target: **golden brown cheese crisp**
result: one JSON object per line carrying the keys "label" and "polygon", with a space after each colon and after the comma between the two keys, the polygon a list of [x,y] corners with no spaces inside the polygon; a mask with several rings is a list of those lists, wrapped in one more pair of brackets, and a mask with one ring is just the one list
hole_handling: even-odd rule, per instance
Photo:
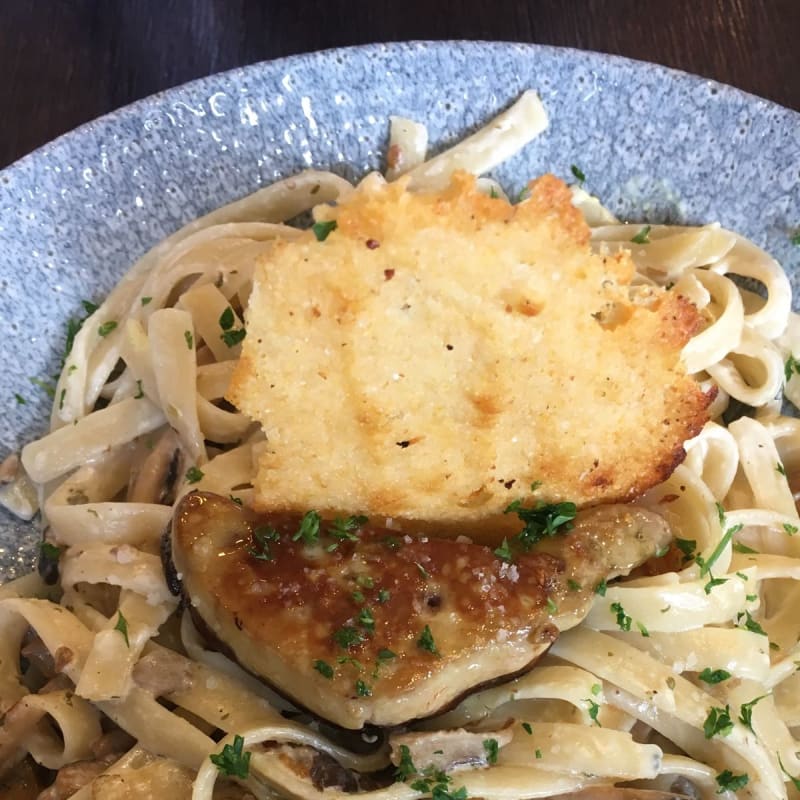
{"label": "golden brown cheese crisp", "polygon": [[409,193],[403,180],[389,185],[372,175],[340,206],[320,210],[338,225],[322,242],[310,231],[302,240],[279,242],[258,269],[247,315],[247,336],[229,397],[244,412],[261,423],[268,439],[256,480],[256,507],[267,510],[350,512],[458,523],[494,517],[540,480],[535,497],[586,505],[632,498],[667,477],[684,456],[682,443],[701,429],[709,401],[680,363],[680,350],[702,321],[688,300],[659,289],[630,289],[635,267],[626,251],[605,257],[591,253],[588,230],[564,183],[549,174],[531,184],[530,198],[516,205],[478,193],[473,177],[459,173],[447,190],[434,194]]}

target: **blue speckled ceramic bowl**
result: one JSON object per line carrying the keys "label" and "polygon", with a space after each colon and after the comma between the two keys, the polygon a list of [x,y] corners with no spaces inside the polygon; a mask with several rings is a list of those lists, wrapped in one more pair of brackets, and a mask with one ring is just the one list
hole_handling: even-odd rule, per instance
{"label": "blue speckled ceramic bowl", "polygon": [[[307,166],[327,168],[353,179],[382,164],[390,113],[427,122],[434,147],[440,150],[480,125],[529,87],[538,89],[551,118],[550,129],[524,152],[502,166],[496,175],[511,191],[522,187],[529,177],[548,170],[568,179],[574,163],[587,175],[586,185],[624,219],[717,221],[741,231],[771,251],[793,273],[800,272],[800,248],[791,246],[790,235],[800,224],[800,115],[728,87],[664,68],[598,54],[538,46],[486,43],[418,43],[371,46],[297,56],[212,76],[138,102],[60,138],[0,173],[0,334],[3,344],[0,395],[6,411],[0,418],[0,459],[45,429],[50,400],[29,379],[58,372],[66,319],[80,312],[80,299],[102,297],[137,256],[192,218]],[[30,567],[38,533],[35,523],[23,525],[0,511],[0,579]],[[28,399],[25,405],[16,404],[15,392]]]}

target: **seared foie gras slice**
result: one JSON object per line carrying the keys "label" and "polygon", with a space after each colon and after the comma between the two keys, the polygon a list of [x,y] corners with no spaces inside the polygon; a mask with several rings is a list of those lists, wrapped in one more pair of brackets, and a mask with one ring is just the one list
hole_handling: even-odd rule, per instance
{"label": "seared foie gras slice", "polygon": [[[206,492],[186,495],[176,509],[172,534],[172,558],[193,613],[246,667],[302,706],[343,728],[358,729],[367,724],[392,726],[440,712],[477,687],[528,670],[556,638],[559,626],[572,627],[589,610],[595,585],[605,576],[621,574],[650,557],[671,538],[666,524],[654,514],[616,506],[617,517],[623,519],[617,545],[606,549],[591,527],[592,511],[577,519],[574,529],[547,542],[551,552],[518,552],[512,564],[498,558],[490,548],[463,540],[414,537],[351,518],[352,526],[316,521],[314,514],[256,516],[227,499]],[[608,526],[614,512],[604,509],[603,524]]]}

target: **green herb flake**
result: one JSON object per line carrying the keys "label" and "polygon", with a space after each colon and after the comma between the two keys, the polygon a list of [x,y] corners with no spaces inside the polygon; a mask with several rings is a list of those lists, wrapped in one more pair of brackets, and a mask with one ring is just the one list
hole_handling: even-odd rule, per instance
{"label": "green herb flake", "polygon": [[667,687],[671,690],[674,690],[676,686],[676,682],[674,677],[670,676],[666,679],[666,683]]}
{"label": "green herb flake", "polygon": [[585,181],[586,177],[582,170],[576,165],[572,164],[570,168],[572,174],[578,181],[581,186]]}
{"label": "green herb flake", "polygon": [[400,758],[395,775],[397,781],[405,781],[410,777],[417,774],[417,770],[411,757],[410,750],[407,745],[401,745],[399,749],[400,754]]}
{"label": "green herb flake", "polygon": [[786,472],[784,467],[782,463],[781,462],[777,462],[776,467],[776,471],[783,476],[786,476]]}
{"label": "green herb flake", "polygon": [[66,389],[62,389],[60,394],[59,403],[59,410],[63,409],[66,393]]}
{"label": "green herb flake", "polygon": [[714,735],[723,736],[727,736],[732,732],[734,725],[730,715],[730,708],[727,704],[724,708],[718,707],[712,707],[709,712],[703,726],[704,735],[706,739],[711,739]]}
{"label": "green herb flake", "polygon": [[525,732],[529,735],[533,735],[533,730],[531,724],[527,722],[522,722],[521,726]]}
{"label": "green herb flake", "polygon": [[767,695],[762,695],[747,703],[742,704],[740,708],[740,714],[738,718],[740,722],[748,728],[751,732],[755,733],[752,726],[752,714],[753,708],[760,700],[764,699]]}
{"label": "green herb flake", "polygon": [[188,348],[191,352],[194,346],[193,333],[189,330],[184,330],[184,337]]}
{"label": "green herb flake", "polygon": [[256,559],[264,561],[272,561],[274,557],[271,551],[270,543],[279,541],[280,537],[278,532],[271,526],[266,525],[264,526],[259,526],[253,530],[254,547],[248,549],[248,553]]}
{"label": "green herb flake", "polygon": [[742,554],[759,554],[759,551],[751,548],[738,541],[734,541],[732,545],[733,551]]}
{"label": "green herb flake", "polygon": [[141,298],[141,305],[144,306],[149,305],[153,298],[149,296],[146,296]]}
{"label": "green herb flake", "polygon": [[328,532],[331,536],[342,541],[348,541],[357,542],[359,537],[355,533],[368,522],[368,517],[361,515],[355,515],[345,518],[336,518],[330,526]]}
{"label": "green herb flake", "polygon": [[636,621],[636,625],[642,637],[646,638],[650,637],[649,631],[643,623]]}
{"label": "green herb flake", "polygon": [[332,634],[334,641],[343,649],[348,649],[352,647],[363,643],[365,639],[363,634],[356,628],[352,626],[344,626]]}
{"label": "green herb flake", "polygon": [[498,759],[499,747],[498,741],[493,738],[483,740],[482,742],[486,756],[487,762],[490,764],[496,764]]}
{"label": "green herb flake", "polygon": [[523,530],[514,538],[527,551],[538,542],[547,537],[551,537],[562,530],[570,530],[578,509],[573,502],[565,502],[550,504],[539,501],[532,507],[525,507],[520,499],[513,502],[505,509],[504,513],[515,513],[524,524]]}
{"label": "green herb flake", "polygon": [[317,543],[319,539],[321,516],[316,510],[310,510],[304,514],[298,529],[292,536],[292,541],[297,541],[301,540],[305,546],[311,546]]}
{"label": "green herb flake", "polygon": [[219,317],[219,324],[222,330],[225,331],[232,329],[235,321],[235,318],[233,310],[230,306],[227,306]]}
{"label": "green herb flake", "polygon": [[375,621],[372,611],[368,608],[362,608],[358,617],[358,622],[367,630],[371,632],[374,631]]}
{"label": "green herb flake", "polygon": [[368,575],[364,574],[359,574],[356,578],[356,584],[362,588],[371,589],[374,587],[374,581],[372,577]]}
{"label": "green herb flake", "polygon": [[356,695],[359,697],[368,697],[372,695],[371,689],[364,681],[359,679],[355,683]]}
{"label": "green herb flake", "polygon": [[793,374],[800,373],[800,362],[791,354],[785,363],[784,368],[785,382],[788,383],[792,375]]}
{"label": "green herb flake", "polygon": [[417,644],[419,648],[431,653],[431,654],[439,656],[441,655],[436,647],[433,635],[429,626],[426,624],[422,632],[417,640]]}
{"label": "green herb flake", "polygon": [[426,569],[418,562],[414,562],[422,579],[427,581],[430,577],[430,575]]}
{"label": "green herb flake", "polygon": [[185,477],[186,482],[190,484],[194,484],[199,482],[205,476],[202,470],[195,466],[191,466],[186,472]]}
{"label": "green herb flake", "polygon": [[675,544],[679,550],[684,554],[683,562],[685,563],[691,560],[694,556],[696,550],[697,544],[696,540],[692,540],[677,538],[675,540]]}
{"label": "green herb flake", "polygon": [[14,393],[14,397],[18,405],[25,405],[27,402],[23,396],[18,393]]}
{"label": "green herb flake", "polygon": [[547,603],[546,603],[548,611],[552,614],[557,613],[558,609],[557,605],[551,597],[547,597]]}
{"label": "green herb flake", "polygon": [[493,551],[494,555],[503,561],[509,563],[513,561],[513,554],[509,546],[507,538],[504,538],[501,546],[497,548]]}
{"label": "green herb flake", "polygon": [[618,601],[610,605],[610,610],[616,614],[616,622],[619,628],[623,631],[631,631],[632,618],[626,614],[622,606]]}
{"label": "green herb flake", "polygon": [[313,667],[317,671],[325,678],[329,680],[333,678],[334,674],[334,670],[332,666],[325,661],[319,659],[314,661]]}
{"label": "green herb flake", "polygon": [[596,594],[603,597],[606,596],[607,588],[607,583],[604,577],[596,586],[594,590]]}
{"label": "green herb flake", "polygon": [[750,594],[746,595],[746,600],[749,602],[754,602],[758,599],[758,595],[756,594]]}
{"label": "green herb flake", "polygon": [[592,695],[597,696],[601,693],[602,689],[602,688],[601,684],[597,683],[596,683],[592,685],[591,690]]}
{"label": "green herb flake", "polygon": [[712,670],[711,668],[707,667],[700,672],[698,676],[700,680],[710,685],[717,684],[729,679],[731,677],[731,673],[723,669]]}
{"label": "green herb flake", "polygon": [[226,345],[226,346],[230,348],[234,347],[243,341],[246,336],[246,330],[242,328],[234,330],[224,331],[220,337]]}
{"label": "green herb flake", "polygon": [[748,773],[736,775],[729,770],[725,770],[716,776],[716,782],[719,787],[717,794],[727,791],[731,792],[735,792],[741,789],[748,784],[749,780]]}
{"label": "green herb flake", "polygon": [[654,558],[660,558],[664,556],[668,553],[670,548],[668,544],[665,544],[657,549],[654,554]]}
{"label": "green herb flake", "polygon": [[134,399],[140,399],[144,397],[144,393],[141,378],[136,381],[137,388],[137,392],[134,396]]}
{"label": "green herb flake", "polygon": [[378,593],[378,601],[381,605],[385,603],[391,598],[391,592],[386,589],[380,589]]}
{"label": "green herb flake", "polygon": [[538,759],[542,759],[542,752],[541,750],[537,748],[535,751],[535,757],[538,761]]}
{"label": "green herb flake", "polygon": [[130,645],[128,633],[128,624],[126,619],[121,611],[118,611],[118,616],[117,621],[114,627],[114,630],[119,631],[123,636],[126,646],[130,649]]}
{"label": "green herb flake", "polygon": [[759,623],[755,620],[753,618],[749,611],[745,611],[745,629],[749,631],[757,634],[766,636],[767,634]]}
{"label": "green herb flake", "polygon": [[492,199],[497,199],[499,198],[499,194],[494,186],[491,186],[490,189],[489,197]]}
{"label": "green herb flake", "polygon": [[598,719],[598,715],[600,710],[599,704],[589,698],[584,701],[588,704],[588,713],[590,718],[594,724],[600,727],[600,723]]}
{"label": "green herb flake", "polygon": [[722,554],[725,548],[730,542],[734,534],[742,530],[743,524],[737,524],[727,529],[708,559],[703,561],[701,567],[700,575],[704,576],[709,573],[713,566]]}
{"label": "green herb flake", "polygon": [[365,601],[365,595],[360,591],[355,591],[350,595],[355,603],[360,604]]}
{"label": "green herb flake", "polygon": [[726,517],[724,507],[720,502],[716,502],[715,504],[718,516],[719,523],[721,528],[725,528],[725,521]]}
{"label": "green herb flake", "polygon": [[570,591],[579,591],[582,587],[580,583],[571,578],[567,580],[567,585]]}
{"label": "green herb flake", "polygon": [[337,223],[335,219],[330,221],[325,221],[317,222],[312,225],[312,230],[318,242],[324,242],[330,234],[332,232],[337,229]]}
{"label": "green herb flake", "polygon": [[708,596],[714,588],[727,582],[727,579],[723,578],[712,578],[704,585],[704,591]]}
{"label": "green herb flake", "polygon": [[795,535],[798,531],[798,527],[794,525],[788,523],[784,523],[783,526],[784,531],[789,535]]}
{"label": "green herb flake", "polygon": [[800,246],[800,229],[790,236],[790,240],[791,244],[796,246]]}
{"label": "green herb flake", "polygon": [[386,647],[378,651],[377,657],[380,662],[383,662],[395,659],[397,657],[396,653]]}
{"label": "green herb flake", "polygon": [[99,326],[97,331],[99,336],[104,338],[114,331],[118,326],[117,321],[110,320],[103,323]]}
{"label": "green herb flake", "polygon": [[234,737],[233,745],[226,744],[220,753],[209,755],[211,761],[223,775],[244,779],[248,778],[251,753],[243,751],[244,743],[243,737],[237,734]]}
{"label": "green herb flake", "polygon": [[45,560],[52,562],[57,562],[63,549],[52,543],[47,541],[42,541],[40,544],[40,557]]}
{"label": "green herb flake", "polygon": [[49,397],[54,398],[55,396],[55,387],[53,384],[36,377],[30,377],[29,380],[33,384],[44,391]]}
{"label": "green herb flake", "polygon": [[633,238],[632,236],[631,242],[637,244],[642,245],[650,243],[649,234],[651,230],[651,226],[646,224]]}
{"label": "green herb flake", "polygon": [[778,759],[781,770],[793,785],[796,790],[800,791],[800,779],[792,776],[790,774],[785,768],[783,764],[779,753],[778,755]]}

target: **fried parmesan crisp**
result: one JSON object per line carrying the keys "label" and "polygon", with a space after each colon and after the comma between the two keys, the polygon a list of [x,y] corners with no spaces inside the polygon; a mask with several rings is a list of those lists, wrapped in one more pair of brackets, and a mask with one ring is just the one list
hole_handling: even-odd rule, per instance
{"label": "fried parmesan crisp", "polygon": [[626,252],[604,256],[591,253],[588,229],[563,182],[548,174],[531,183],[529,198],[515,205],[477,192],[473,177],[458,173],[447,190],[431,194],[409,193],[403,180],[391,184],[371,175],[339,207],[318,209],[320,218],[337,222],[334,230],[278,243],[257,270],[247,315],[247,337],[228,397],[263,427],[268,440],[257,470],[255,503],[262,510],[350,512],[456,523],[495,517],[538,480],[537,499],[575,501],[579,506],[631,499],[667,477],[684,456],[683,442],[701,430],[710,400],[680,364],[680,350],[702,322],[691,302],[666,290],[630,286],[635,267]]}

